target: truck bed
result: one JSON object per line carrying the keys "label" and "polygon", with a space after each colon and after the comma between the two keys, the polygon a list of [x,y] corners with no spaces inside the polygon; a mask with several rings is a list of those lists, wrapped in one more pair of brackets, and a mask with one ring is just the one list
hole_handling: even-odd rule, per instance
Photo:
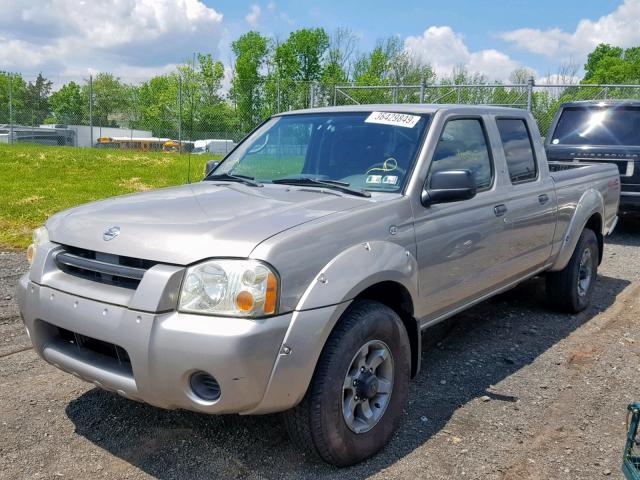
{"label": "truck bed", "polygon": [[[615,226],[616,213],[618,209],[620,184],[618,168],[612,164],[552,161],[548,161],[549,170],[556,187],[558,215],[558,232],[565,232],[569,225],[573,211],[586,194],[593,192],[602,198],[603,210],[603,222],[606,233]],[[564,234],[557,237],[556,241],[563,238]]]}
{"label": "truck bed", "polygon": [[572,184],[576,182],[580,183],[594,181],[603,182],[604,177],[608,180],[618,178],[619,174],[617,167],[614,165],[598,163],[572,162],[554,161],[549,161],[548,163],[551,176],[556,183],[556,187],[561,187],[565,184]]}

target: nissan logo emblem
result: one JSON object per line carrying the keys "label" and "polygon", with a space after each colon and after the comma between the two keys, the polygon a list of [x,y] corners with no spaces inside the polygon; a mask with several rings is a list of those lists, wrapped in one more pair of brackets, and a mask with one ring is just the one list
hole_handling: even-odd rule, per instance
{"label": "nissan logo emblem", "polygon": [[116,226],[113,226],[105,231],[103,234],[103,240],[108,241],[112,240],[118,236],[119,236],[120,232],[120,228]]}

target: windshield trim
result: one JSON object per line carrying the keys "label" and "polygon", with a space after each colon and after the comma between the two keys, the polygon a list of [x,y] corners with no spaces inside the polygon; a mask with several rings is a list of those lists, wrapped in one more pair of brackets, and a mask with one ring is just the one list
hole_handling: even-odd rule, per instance
{"label": "windshield trim", "polygon": [[427,120],[420,138],[418,147],[415,154],[415,158],[413,160],[411,168],[407,172],[405,181],[402,189],[394,193],[400,193],[404,196],[406,195],[410,182],[414,175],[416,169],[424,152],[423,152],[428,134],[431,128],[431,124],[433,121],[434,114],[424,114],[427,116]]}

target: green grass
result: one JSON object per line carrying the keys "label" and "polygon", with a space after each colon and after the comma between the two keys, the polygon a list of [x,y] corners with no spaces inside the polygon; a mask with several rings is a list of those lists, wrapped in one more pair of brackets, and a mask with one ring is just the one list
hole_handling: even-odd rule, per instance
{"label": "green grass", "polygon": [[[0,144],[0,248],[25,248],[30,242],[32,229],[43,224],[48,217],[61,210],[84,203],[116,195],[186,183],[190,156],[165,153],[152,153],[103,149],[89,149],[66,147],[53,147],[29,144],[10,145]],[[216,157],[209,155],[192,155],[191,160],[191,180],[199,180],[203,175],[205,161]]]}
{"label": "green grass", "polygon": [[259,154],[257,155],[248,155],[243,158],[240,164],[235,167],[232,172],[234,174],[251,176],[259,180],[271,180],[271,179],[298,175],[302,170],[305,160],[304,156],[280,156]]}

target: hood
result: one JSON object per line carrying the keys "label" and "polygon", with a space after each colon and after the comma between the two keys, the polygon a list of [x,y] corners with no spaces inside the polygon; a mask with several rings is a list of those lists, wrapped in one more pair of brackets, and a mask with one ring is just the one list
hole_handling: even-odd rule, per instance
{"label": "hood", "polygon": [[[50,239],[54,242],[96,251],[175,264],[188,264],[210,257],[248,257],[253,249],[262,241],[289,228],[332,214],[367,204],[370,200],[327,193],[318,190],[267,184],[263,187],[252,187],[237,183],[226,184],[209,182],[201,182],[193,184],[117,197],[87,204],[64,211],[52,217],[47,223]],[[108,242],[103,239],[104,232],[114,226],[119,227],[120,234]]]}

